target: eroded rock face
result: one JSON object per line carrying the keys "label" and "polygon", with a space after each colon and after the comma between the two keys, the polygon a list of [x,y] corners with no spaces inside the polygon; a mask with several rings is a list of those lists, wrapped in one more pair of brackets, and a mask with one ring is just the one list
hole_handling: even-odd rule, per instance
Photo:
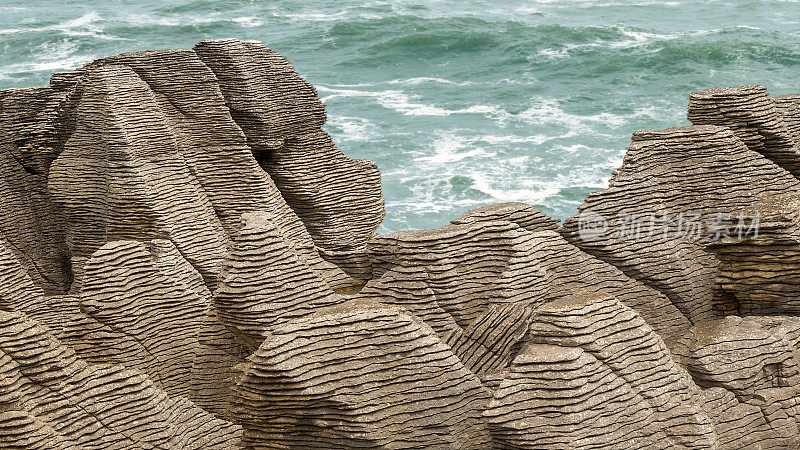
{"label": "eroded rock face", "polygon": [[[198,348],[198,332],[211,306],[209,294],[195,291],[187,282],[193,279],[181,278],[181,269],[192,270],[168,240],[159,242],[166,248],[156,255],[139,241],[117,241],[106,244],[97,251],[88,262],[79,299],[80,313],[73,316],[61,335],[62,339],[75,349],[76,353],[91,362],[120,364],[144,372],[160,387],[170,394],[187,396],[191,391],[190,376]],[[166,254],[172,257],[171,264],[159,267],[154,261],[163,260]],[[201,276],[194,271],[193,278],[198,280]]]}
{"label": "eroded rock face", "polygon": [[800,95],[795,94],[776,97],[772,99],[776,108],[781,115],[784,122],[788,130],[793,136],[795,142],[800,142]]}
{"label": "eroded rock face", "polygon": [[[627,384],[631,391],[641,396],[651,412],[653,425],[665,434],[668,447],[679,446],[693,448],[713,448],[716,444],[715,430],[709,417],[703,409],[699,391],[687,372],[674,361],[661,338],[632,310],[611,296],[594,293],[580,293],[547,304],[540,308],[529,333],[529,340],[534,343],[578,348],[592,356]],[[582,364],[592,364],[585,357]]]}
{"label": "eroded rock face", "polygon": [[456,219],[451,220],[451,223],[456,225],[497,220],[505,220],[516,224],[522,228],[532,232],[558,229],[558,221],[547,216],[542,212],[525,203],[515,202],[497,203],[473,209],[466,212]]}
{"label": "eroded rock face", "polygon": [[179,150],[176,136],[161,110],[153,92],[130,67],[111,65],[97,68],[89,73],[81,85],[81,95],[74,110],[75,128],[58,157],[51,165],[48,184],[51,193],[65,215],[67,223],[67,240],[72,255],[73,271],[80,280],[83,276],[83,267],[94,252],[108,241],[127,239],[169,239],[207,279],[213,280],[219,271],[227,242],[227,236],[201,184]]}
{"label": "eroded rock face", "polygon": [[291,242],[284,238],[275,227],[270,215],[262,213],[254,213],[243,216],[243,224],[224,265],[221,283],[212,296],[216,314],[250,353],[259,347],[272,328],[294,318],[310,314],[320,308],[341,302],[341,298],[333,292],[309,266],[306,261],[290,250]]}
{"label": "eroded rock face", "polygon": [[[794,448],[800,445],[800,435],[798,431],[798,392],[797,317],[749,317],[729,316],[700,323],[674,346],[675,355],[687,368],[698,385],[707,388],[703,394],[707,399],[707,410],[717,425],[718,432],[727,446],[763,445],[780,448]],[[735,424],[745,420],[751,421],[750,428],[757,438],[741,433]]]}
{"label": "eroded rock face", "polygon": [[[543,303],[580,291],[598,291],[613,294],[641,313],[650,325],[671,340],[690,327],[688,319],[662,294],[630,278],[616,268],[593,257],[564,240],[557,232],[549,230],[551,222],[541,231],[529,232],[493,213],[490,217],[432,230],[397,233],[376,238],[369,246],[376,273],[385,270],[380,278],[373,279],[360,291],[360,296],[372,296],[386,302],[401,305],[426,320],[468,365],[479,374],[486,375],[506,367],[528,325],[529,317]],[[463,217],[480,217],[486,207],[474,212],[467,212]]]}
{"label": "eroded rock face", "polygon": [[47,330],[21,314],[0,311],[0,421],[0,442],[7,448],[79,448],[96,449],[119,448],[238,448],[242,428],[214,417],[180,397],[171,399],[141,372],[116,365],[92,365],[76,356],[72,349],[56,340]]}
{"label": "eroded rock face", "polygon": [[[282,56],[259,43],[228,39],[203,41],[191,49],[119,54],[53,77],[49,86],[0,93],[0,447],[38,448],[797,448],[800,444],[800,362],[798,180],[799,96],[772,98],[758,85],[692,93],[689,106],[690,127],[635,132],[624,160],[605,191],[590,194],[578,215],[563,224],[524,203],[500,203],[469,210],[443,228],[374,235],[385,211],[376,164],[346,157],[323,130],[326,110],[315,91]],[[748,230],[729,230],[743,217]]]}
{"label": "eroded rock face", "polygon": [[759,86],[740,86],[728,88],[717,88],[691,93],[687,117],[694,125],[719,125],[729,129],[752,150],[760,153],[797,177],[800,173],[800,151],[794,133],[790,131],[783,119],[782,111],[768,95],[766,88]]}
{"label": "eroded rock face", "polygon": [[50,328],[55,333],[60,332],[67,322],[70,315],[77,312],[77,305],[74,298],[67,296],[45,296],[41,288],[34,282],[30,272],[23,267],[16,258],[14,253],[8,250],[5,244],[0,239],[0,310],[22,312]]}
{"label": "eroded rock face", "polygon": [[49,294],[63,293],[68,289],[72,279],[70,268],[68,248],[65,241],[63,217],[53,203],[47,188],[47,170],[64,136],[56,116],[58,108],[67,94],[53,85],[35,88],[0,92],[0,191],[3,201],[0,205],[0,224],[8,248],[25,268],[35,283]]}
{"label": "eroded rock face", "polygon": [[[621,166],[609,182],[609,188],[588,196],[578,215],[565,221],[562,232],[568,240],[585,251],[619,268],[628,275],[664,293],[692,321],[714,317],[713,288],[719,261],[705,250],[705,245],[724,237],[720,219],[743,214],[760,199],[796,191],[800,186],[795,177],[760,154],[747,148],[729,129],[713,126],[693,126],[654,132],[640,131],[635,133]],[[601,230],[586,228],[596,219],[605,227]]]}
{"label": "eroded rock face", "polygon": [[716,281],[716,299],[719,309],[730,314],[747,315],[767,315],[786,314],[797,315],[800,311],[799,287],[800,275],[798,262],[800,257],[800,197],[793,195],[765,198],[754,205],[747,214],[758,218],[759,224],[758,235],[741,236],[733,235],[707,246],[707,250],[713,253],[720,261],[719,271]]}
{"label": "eroded rock face", "polygon": [[300,447],[315,448],[485,448],[490,439],[481,412],[490,398],[490,393],[437,336],[431,328],[402,309],[363,301],[351,301],[278,326],[250,358],[236,389],[235,409],[238,422],[244,427],[244,443],[251,448]]}
{"label": "eroded rock face", "polygon": [[286,201],[301,219],[325,258],[339,265],[355,278],[365,280],[369,278],[368,270],[364,265],[364,247],[384,217],[384,202],[381,194],[380,175],[376,164],[370,161],[350,159],[336,147],[329,134],[320,129],[326,119],[324,107],[312,85],[300,78],[287,60],[261,43],[231,39],[202,41],[195,47],[195,51],[216,76],[233,118],[241,127],[260,164],[270,175]]}
{"label": "eroded rock face", "polygon": [[532,344],[516,357],[509,371],[498,387],[486,412],[495,448],[670,448],[675,445],[656,422],[653,411],[648,402],[607,366],[579,348]]}

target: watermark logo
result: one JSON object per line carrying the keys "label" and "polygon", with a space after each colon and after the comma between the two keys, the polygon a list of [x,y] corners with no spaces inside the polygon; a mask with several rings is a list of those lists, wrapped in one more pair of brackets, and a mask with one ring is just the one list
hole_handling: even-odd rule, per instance
{"label": "watermark logo", "polygon": [[630,241],[660,239],[678,239],[692,241],[719,241],[729,239],[753,239],[758,238],[761,216],[736,215],[719,212],[709,214],[689,213],[677,213],[664,211],[643,213],[621,213],[607,220],[604,216],[593,210],[583,210],[578,217],[578,235],[585,242],[596,241],[607,237],[622,241]]}
{"label": "watermark logo", "polygon": [[600,214],[590,209],[582,210],[578,217],[578,236],[584,241],[589,242],[601,239],[604,237],[609,227],[608,221]]}

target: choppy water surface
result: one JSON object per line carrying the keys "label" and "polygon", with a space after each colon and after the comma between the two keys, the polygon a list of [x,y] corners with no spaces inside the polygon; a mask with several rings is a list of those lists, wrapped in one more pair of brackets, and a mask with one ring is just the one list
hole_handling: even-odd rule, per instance
{"label": "choppy water surface", "polygon": [[228,37],[259,40],[288,57],[302,75],[312,82],[327,105],[329,118],[326,128],[347,155],[377,161],[381,169],[388,216],[378,232],[441,226],[470,207],[497,201],[525,201],[558,218],[569,217],[587,193],[604,188],[611,173],[619,164],[632,132],[638,128],[657,129],[684,124],[689,92],[711,87],[744,84],[765,84],[773,95],[800,92],[800,4],[796,1],[475,1],[428,1],[358,2],[344,7],[342,2],[256,1],[108,1],[0,1],[0,89],[46,84],[50,72],[72,68],[93,59],[126,51],[165,48],[189,48],[201,39]]}

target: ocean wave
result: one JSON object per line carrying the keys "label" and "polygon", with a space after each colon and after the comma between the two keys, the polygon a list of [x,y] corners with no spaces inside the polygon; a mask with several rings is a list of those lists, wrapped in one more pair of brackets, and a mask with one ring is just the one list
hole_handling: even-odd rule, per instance
{"label": "ocean wave", "polygon": [[464,114],[480,115],[490,119],[500,126],[505,126],[511,123],[523,123],[531,125],[551,125],[569,129],[571,134],[565,134],[560,137],[571,137],[579,133],[593,132],[597,135],[603,135],[597,127],[619,128],[641,119],[662,120],[668,117],[675,117],[672,104],[657,105],[650,103],[638,106],[626,113],[602,112],[591,114],[581,114],[571,113],[562,108],[562,101],[558,99],[535,98],[531,99],[527,108],[518,113],[512,113],[500,105],[478,104],[463,108],[449,109],[431,104],[419,102],[421,95],[396,89],[380,90],[370,90],[335,88],[328,86],[316,86],[323,102],[328,103],[337,99],[352,98],[359,98],[373,99],[380,106],[408,116],[448,116]]}
{"label": "ocean wave", "polygon": [[263,25],[263,21],[255,17],[238,17],[230,20],[244,27],[254,27]]}
{"label": "ocean wave", "polygon": [[415,78],[403,79],[397,79],[388,81],[385,83],[392,85],[410,85],[412,86],[426,83],[445,84],[461,86],[466,86],[474,84],[473,82],[467,81],[458,82],[446,79],[433,77],[413,77]]}
{"label": "ocean wave", "polygon": [[0,66],[0,79],[9,79],[13,75],[35,72],[49,72],[63,70],[70,70],[96,59],[96,56],[91,54],[76,54],[78,51],[78,45],[74,42],[68,39],[64,39],[54,42],[46,42],[36,47],[36,55],[32,60],[24,62]]}
{"label": "ocean wave", "polygon": [[380,129],[371,121],[365,118],[348,116],[330,116],[327,121],[327,125],[338,140],[345,141],[368,141],[380,137]]}
{"label": "ocean wave", "polygon": [[[547,203],[550,198],[562,195],[564,190],[577,189],[588,191],[606,187],[611,173],[621,162],[621,152],[578,144],[557,144],[537,149],[539,144],[553,140],[558,136],[532,136],[494,135],[476,136],[469,134],[469,130],[443,131],[436,132],[435,138],[428,146],[428,152],[411,160],[413,166],[399,167],[393,171],[387,171],[384,176],[412,191],[418,203],[404,205],[405,210],[421,213],[434,209],[447,210],[460,201],[464,203],[519,201],[535,204]],[[566,172],[561,171],[563,165],[573,169]],[[599,155],[610,155],[606,159]],[[542,159],[548,155],[547,163]]]}
{"label": "ocean wave", "polygon": [[47,32],[52,31],[57,31],[69,36],[83,36],[106,40],[125,40],[125,38],[104,34],[104,28],[98,24],[105,21],[97,12],[89,12],[77,18],[68,20],[58,24],[36,27],[37,26],[30,27],[18,28],[0,29],[0,35]]}
{"label": "ocean wave", "polygon": [[415,162],[421,162],[435,164],[445,164],[460,161],[468,158],[485,157],[494,157],[497,153],[488,152],[485,148],[472,145],[471,150],[462,151],[475,141],[463,136],[456,135],[454,132],[443,132],[437,137],[431,145],[433,153],[426,156],[417,157],[412,160]]}
{"label": "ocean wave", "polygon": [[46,71],[48,72],[64,70],[68,70],[84,64],[91,61],[96,58],[92,56],[87,57],[83,56],[73,56],[67,58],[25,63],[20,63],[3,66],[0,70],[0,79],[9,79],[12,75],[25,73]]}
{"label": "ocean wave", "polygon": [[667,117],[675,117],[673,105],[665,104],[658,106],[654,104],[646,104],[635,107],[633,111],[627,114],[623,113],[602,112],[593,114],[577,114],[568,112],[561,107],[562,101],[557,99],[540,99],[533,99],[533,104],[516,117],[530,124],[537,125],[556,125],[570,129],[575,133],[580,132],[597,131],[596,126],[600,125],[612,128],[619,128],[643,119],[658,120],[663,120]]}
{"label": "ocean wave", "polygon": [[324,103],[336,99],[357,97],[374,98],[382,106],[405,115],[416,116],[447,116],[457,114],[483,114],[502,113],[496,106],[488,105],[474,105],[466,108],[450,110],[432,105],[414,102],[420,97],[415,94],[407,94],[401,90],[368,91],[349,89],[338,89],[322,86],[317,86],[318,92],[330,94],[320,97]]}
{"label": "ocean wave", "polygon": [[[711,29],[705,29],[686,31],[678,31],[670,33],[663,33],[651,32],[621,25],[604,27],[613,34],[595,38],[591,41],[578,43],[568,42],[561,44],[559,48],[549,47],[537,50],[537,54],[552,59],[559,59],[568,57],[577,51],[591,49],[602,49],[619,50],[640,48],[675,40],[688,39],[725,33],[737,30],[749,30],[758,31],[762,28],[745,25],[740,25]],[[587,37],[596,33],[598,27],[585,27],[593,30],[585,30]],[[579,31],[578,35],[573,35],[573,39],[580,40],[580,30],[572,30]],[[653,47],[651,51],[659,51],[660,47]]]}

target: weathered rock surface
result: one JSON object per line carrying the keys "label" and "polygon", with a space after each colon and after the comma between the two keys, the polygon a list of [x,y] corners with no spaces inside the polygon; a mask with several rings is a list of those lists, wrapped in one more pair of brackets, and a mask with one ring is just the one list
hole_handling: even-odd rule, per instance
{"label": "weathered rock surface", "polygon": [[730,314],[751,315],[800,314],[800,264],[800,197],[794,195],[766,198],[756,203],[746,214],[759,218],[758,236],[745,236],[731,235],[706,247],[721,261],[716,281],[716,301],[720,310]]}
{"label": "weathered rock surface", "polygon": [[127,53],[97,60],[73,71],[54,75],[49,86],[0,93],[0,448],[760,448],[800,448],[800,180],[800,95],[769,98],[765,88],[751,85],[692,93],[687,114],[694,126],[634,133],[622,165],[604,191],[590,194],[577,215],[562,224],[524,203],[501,203],[469,210],[443,228],[374,235],[385,213],[377,165],[345,156],[323,129],[326,109],[314,90],[282,56],[259,43],[228,39],[202,41],[192,49]]}
{"label": "weathered rock surface", "polygon": [[2,229],[2,238],[36,283],[49,294],[65,292],[73,279],[69,267],[69,254],[65,239],[63,218],[60,212],[53,204],[47,188],[47,171],[51,160],[55,158],[54,147],[60,145],[63,134],[56,119],[57,111],[66,94],[54,86],[41,87],[0,92],[0,191],[3,201],[0,205],[0,225]]}
{"label": "weathered rock surface", "polygon": [[[627,384],[632,392],[639,395],[652,414],[652,425],[667,437],[660,442],[667,447],[712,448],[716,445],[715,429],[710,419],[703,409],[699,391],[687,372],[674,361],[662,340],[635,312],[611,296],[595,293],[580,293],[547,304],[537,310],[537,314],[529,333],[529,340],[534,343],[578,348],[592,356]],[[584,358],[583,364],[591,364]]]}
{"label": "weathered rock surface", "polygon": [[451,220],[451,223],[457,225],[495,220],[506,220],[516,224],[522,228],[532,232],[558,229],[558,221],[547,216],[542,212],[525,203],[515,202],[497,203],[477,208],[467,211],[458,218]]}
{"label": "weathered rock surface", "polygon": [[[797,318],[727,316],[698,324],[673,346],[676,358],[684,364],[698,385],[707,389],[704,394],[708,400],[707,408],[724,443],[733,448],[761,445],[774,448],[797,448],[800,444],[798,429],[798,413],[800,406],[798,399],[798,386]],[[749,421],[749,428],[757,437],[741,433],[740,422]]]}
{"label": "weathered rock surface", "polygon": [[0,311],[0,442],[3,448],[83,448],[87,449],[138,448],[237,448],[242,433],[239,427],[213,417],[180,396],[172,400],[141,372],[114,365],[92,365],[77,357],[72,349],[60,343],[43,327],[21,314]]}
{"label": "weathered rock surface", "polygon": [[108,65],[89,72],[81,86],[82,91],[74,111],[75,129],[56,160],[51,164],[48,185],[54,199],[64,212],[67,223],[67,236],[76,277],[83,278],[83,267],[94,252],[106,242],[124,239],[169,239],[207,279],[213,280],[225,254],[226,234],[200,183],[178,150],[176,139],[149,86],[127,66]]}
{"label": "weathered rock surface", "polygon": [[286,201],[300,218],[324,257],[338,264],[356,278],[369,279],[368,269],[364,265],[363,249],[384,217],[384,202],[381,194],[380,175],[376,164],[370,161],[350,159],[336,147],[329,135],[320,129],[326,119],[324,107],[311,84],[299,77],[287,60],[258,42],[231,39],[202,41],[194,48],[201,59],[215,73],[232,116],[246,134],[248,142],[261,166],[272,178]]}
{"label": "weathered rock surface", "polygon": [[437,336],[431,328],[402,309],[363,301],[351,301],[278,326],[251,357],[237,386],[234,406],[236,419],[244,428],[244,443],[251,448],[483,448],[488,445],[488,433],[481,413],[491,394]]}
{"label": "weathered rock surface", "polygon": [[496,448],[545,448],[558,449],[581,448],[669,448],[674,444],[656,423],[652,409],[645,399],[633,390],[630,385],[590,354],[577,347],[531,344],[517,358],[497,389],[486,413]]}
{"label": "weathered rock surface", "polygon": [[15,254],[9,251],[0,239],[0,310],[24,312],[27,316],[36,320],[50,328],[55,333],[60,332],[68,321],[70,314],[77,312],[77,303],[74,298],[67,296],[45,296],[43,290],[32,280],[31,272],[26,270],[15,257]]}
{"label": "weathered rock surface", "polygon": [[291,242],[285,239],[277,230],[271,216],[263,213],[253,213],[243,216],[243,225],[240,229],[224,265],[220,284],[212,298],[216,314],[250,353],[256,350],[273,327],[295,318],[307,315],[320,308],[341,302],[341,298],[332,291],[301,257],[291,251]]}
{"label": "weathered rock surface", "polygon": [[[485,220],[472,220],[462,225],[450,225],[437,230],[402,232],[376,238],[370,244],[370,252],[376,272],[386,270],[381,277],[370,281],[361,292],[361,296],[372,295],[384,302],[401,305],[426,320],[471,368],[482,375],[505,367],[510,361],[512,351],[527,327],[527,317],[541,304],[581,291],[599,291],[613,294],[641,313],[651,325],[669,338],[679,336],[691,323],[664,295],[630,278],[614,267],[591,256],[565,241],[557,232],[549,230],[530,232],[493,214]],[[485,208],[474,213],[478,218]]]}
{"label": "weathered rock surface", "polygon": [[[80,314],[76,314],[65,328],[61,336],[64,341],[73,347],[78,355],[91,362],[118,364],[146,373],[154,383],[171,395],[187,396],[191,391],[190,377],[198,349],[198,332],[211,305],[208,293],[200,293],[186,282],[193,279],[182,278],[181,268],[192,270],[169,241],[154,242],[165,247],[158,253],[149,250],[143,243],[136,241],[118,241],[106,244],[98,250],[86,264],[83,284],[79,298]],[[158,266],[155,261],[164,259],[167,254],[173,258],[172,264]]]}
{"label": "weathered rock surface", "polygon": [[[579,210],[580,214],[565,221],[562,232],[568,240],[585,251],[619,268],[628,275],[662,292],[692,321],[714,317],[712,290],[720,262],[703,247],[735,231],[722,219],[743,214],[759,199],[793,192],[800,188],[796,178],[758,153],[748,149],[729,129],[713,126],[693,126],[656,132],[640,131],[634,134],[621,168],[616,171],[606,190],[590,194]],[[587,228],[594,219],[605,227],[601,230]]]}
{"label": "weathered rock surface", "polygon": [[793,135],[795,142],[800,142],[800,95],[795,94],[772,98],[776,108],[781,115],[784,122],[789,132]]}
{"label": "weathered rock surface", "polygon": [[688,118],[694,125],[717,125],[727,127],[752,150],[762,154],[796,176],[800,175],[800,150],[795,134],[791,132],[784,121],[782,112],[770,98],[765,87],[760,86],[737,86],[739,87],[709,89],[691,94],[688,110]]}

